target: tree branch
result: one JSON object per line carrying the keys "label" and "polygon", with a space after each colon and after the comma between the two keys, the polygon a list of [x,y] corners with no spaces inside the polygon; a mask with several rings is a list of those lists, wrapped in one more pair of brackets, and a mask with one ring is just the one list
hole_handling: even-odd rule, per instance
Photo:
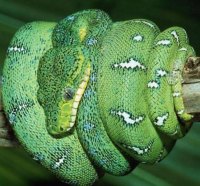
{"label": "tree branch", "polygon": [[[194,115],[194,117],[193,121],[197,122],[200,121],[200,57],[190,57],[187,62],[184,68],[183,73],[183,95],[184,103],[186,110],[186,112],[190,113]],[[5,116],[2,105],[2,101],[0,98],[0,147],[13,147],[18,146],[18,143],[11,128],[10,127],[9,123]],[[0,93],[1,95],[1,91],[0,89]]]}
{"label": "tree branch", "polygon": [[[0,147],[13,147],[18,145],[18,143],[13,133],[12,129],[11,129],[8,121],[4,113],[2,105],[2,99],[0,99]],[[1,94],[0,96],[1,98]]]}
{"label": "tree branch", "polygon": [[200,121],[200,57],[190,57],[187,62],[184,68],[183,75],[183,81],[184,79],[183,88],[183,97],[184,103],[186,110],[187,113],[190,113],[194,115],[194,117],[193,121],[197,121],[196,122]]}

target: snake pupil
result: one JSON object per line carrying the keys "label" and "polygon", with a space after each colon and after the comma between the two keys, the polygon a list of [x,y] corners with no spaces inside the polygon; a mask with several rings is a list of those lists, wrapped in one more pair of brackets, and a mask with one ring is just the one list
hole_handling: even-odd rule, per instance
{"label": "snake pupil", "polygon": [[73,89],[71,88],[66,88],[64,94],[64,98],[65,100],[69,100],[73,99],[75,93]]}

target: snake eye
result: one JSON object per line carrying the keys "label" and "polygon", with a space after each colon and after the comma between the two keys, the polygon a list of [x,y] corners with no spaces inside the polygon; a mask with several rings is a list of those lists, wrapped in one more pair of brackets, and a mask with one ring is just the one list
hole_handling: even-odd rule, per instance
{"label": "snake eye", "polygon": [[74,89],[70,88],[66,88],[64,91],[64,95],[63,96],[65,100],[69,100],[73,99],[74,95],[75,94]]}

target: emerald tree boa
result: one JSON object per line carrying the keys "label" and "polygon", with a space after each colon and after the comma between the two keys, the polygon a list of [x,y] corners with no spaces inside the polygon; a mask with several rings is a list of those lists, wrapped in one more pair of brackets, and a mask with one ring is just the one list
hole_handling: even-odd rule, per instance
{"label": "emerald tree boa", "polygon": [[91,185],[105,172],[115,175],[126,175],[135,167],[136,162],[153,164],[162,160],[171,150],[177,140],[185,135],[191,125],[191,115],[185,112],[182,95],[182,80],[181,75],[185,62],[189,56],[195,56],[195,52],[189,44],[185,30],[179,27],[171,27],[162,32],[153,22],[142,19],[136,19],[114,23],[105,12],[98,10],[85,10],[73,14],[57,23],[39,22],[28,23],[17,31],[10,44],[3,70],[3,86],[2,90],[4,107],[7,116],[19,140],[26,150],[39,162],[54,173],[62,180],[71,185]]}

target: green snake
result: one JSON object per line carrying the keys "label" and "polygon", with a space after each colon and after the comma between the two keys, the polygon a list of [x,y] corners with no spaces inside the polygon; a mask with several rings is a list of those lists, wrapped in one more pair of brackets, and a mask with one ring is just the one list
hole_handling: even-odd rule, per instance
{"label": "green snake", "polygon": [[107,14],[100,10],[85,10],[73,14],[56,23],[38,22],[29,23],[19,29],[13,38],[9,46],[3,70],[2,83],[2,92],[4,109],[11,125],[15,132],[17,137],[26,150],[39,162],[54,173],[63,181],[71,185],[91,185],[106,172],[115,175],[124,175],[130,173],[139,162],[153,164],[162,160],[171,150],[177,139],[183,137],[191,126],[191,115],[185,112],[182,95],[182,71],[188,57],[196,55],[189,43],[185,30],[179,27],[171,27],[162,32],[153,22],[143,19],[136,19],[113,23]]}

